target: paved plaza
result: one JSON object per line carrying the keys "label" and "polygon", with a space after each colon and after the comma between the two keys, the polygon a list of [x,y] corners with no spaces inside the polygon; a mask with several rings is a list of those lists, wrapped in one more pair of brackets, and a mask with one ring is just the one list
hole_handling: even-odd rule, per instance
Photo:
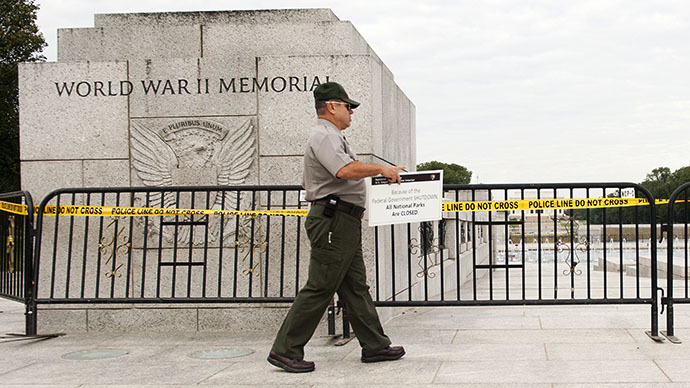
{"label": "paved plaza", "polygon": [[64,387],[135,387],[140,386],[173,387],[201,386],[268,387],[296,386],[303,387],[534,387],[690,387],[690,308],[676,305],[676,335],[686,342],[679,345],[652,342],[644,333],[649,327],[649,306],[564,306],[456,307],[412,308],[385,322],[385,328],[395,344],[404,345],[408,354],[399,361],[368,364],[359,362],[360,349],[355,340],[343,346],[334,346],[334,340],[324,336],[315,336],[306,349],[307,359],[316,361],[316,371],[305,374],[289,374],[266,363],[274,332],[248,331],[242,333],[94,333],[72,334],[45,340],[19,340],[5,334],[23,332],[23,306],[0,298],[0,355],[0,386],[17,387],[37,386]]}

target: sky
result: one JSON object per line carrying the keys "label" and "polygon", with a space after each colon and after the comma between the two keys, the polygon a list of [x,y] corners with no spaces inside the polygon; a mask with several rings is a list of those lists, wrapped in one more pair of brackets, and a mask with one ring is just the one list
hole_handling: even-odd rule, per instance
{"label": "sky", "polygon": [[40,7],[37,23],[48,44],[44,54],[50,62],[57,60],[57,28],[93,27],[93,14],[108,13],[300,8],[331,8],[337,17],[351,22],[395,76],[396,82],[416,107],[417,163],[433,160],[463,165],[473,172],[472,183],[631,182],[640,183],[653,168],[668,167],[673,171],[690,164],[690,2],[683,0],[646,1],[636,0],[521,1],[517,0],[417,0],[385,1],[355,0],[336,2],[309,0],[299,1],[167,0],[36,0]]}

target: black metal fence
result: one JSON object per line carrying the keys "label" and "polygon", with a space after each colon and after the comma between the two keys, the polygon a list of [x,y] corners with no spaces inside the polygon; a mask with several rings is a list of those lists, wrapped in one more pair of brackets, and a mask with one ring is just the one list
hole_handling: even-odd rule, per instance
{"label": "black metal fence", "polygon": [[[307,203],[299,201],[299,186],[260,186],[252,187],[93,188],[56,190],[42,201],[36,222],[35,267],[35,289],[31,303],[46,304],[96,303],[290,303],[306,280],[310,247],[300,217],[233,215],[113,216],[91,217],[66,212],[58,217],[43,214],[46,206],[84,205],[86,214],[100,206],[232,210],[276,210],[305,208]],[[441,221],[405,224],[374,228],[372,233],[365,233],[363,244],[369,279],[375,284],[374,299],[378,306],[620,304],[650,305],[652,338],[658,339],[658,286],[656,212],[654,205],[628,207],[539,210],[515,210],[445,213]],[[444,185],[445,200],[456,201],[608,198],[614,205],[626,195],[655,201],[646,189],[630,182],[595,184],[455,185]],[[669,303],[686,301],[675,297]],[[687,265],[685,291],[687,299]]]}
{"label": "black metal fence", "polygon": [[37,224],[38,288],[36,298],[37,303],[136,303],[291,302],[307,272],[308,261],[302,251],[304,244],[300,217],[228,215],[119,216],[87,217],[79,215],[63,215],[56,217],[42,214],[46,205],[64,207],[68,205],[227,210],[259,210],[298,209],[304,204],[299,201],[299,187],[293,186],[234,187],[204,187],[81,189],[58,190],[48,195],[41,204]]}
{"label": "black metal fence", "polygon": [[[444,213],[442,221],[432,223],[395,225],[376,228],[376,300],[378,306],[506,305],[605,304],[648,304],[651,310],[651,336],[658,340],[655,207],[648,205],[628,208],[621,207],[568,210],[563,209],[536,211],[513,210],[486,212]],[[600,184],[462,185],[444,185],[444,194],[447,201],[525,200],[554,198],[559,200],[597,198],[606,198],[614,204],[625,194],[655,202],[652,196],[644,187],[630,183],[606,183]]]}
{"label": "black metal fence", "polygon": [[666,253],[660,252],[660,260],[666,260],[659,263],[659,277],[667,280],[666,289],[667,295],[664,301],[667,309],[666,324],[667,329],[663,334],[673,342],[681,342],[675,335],[674,326],[674,303],[690,303],[690,271],[689,267],[690,259],[689,241],[690,207],[688,203],[690,199],[690,183],[686,183],[675,190],[669,199],[667,219],[668,223],[664,226],[665,247]]}
{"label": "black metal fence", "polygon": [[[26,307],[26,335],[36,335],[36,325],[35,304],[33,294],[33,273],[34,269],[33,252],[33,216],[18,214],[7,211],[0,211],[0,244],[1,248],[0,255],[0,297],[24,303]],[[20,191],[0,194],[0,201],[11,204],[25,205],[27,209],[33,209],[32,196],[27,192]]]}

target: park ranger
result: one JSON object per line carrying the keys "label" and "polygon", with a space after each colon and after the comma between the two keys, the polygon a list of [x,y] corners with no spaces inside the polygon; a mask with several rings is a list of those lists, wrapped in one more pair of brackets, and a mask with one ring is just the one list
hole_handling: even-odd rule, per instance
{"label": "park ranger", "polygon": [[327,82],[314,89],[315,105],[318,118],[312,130],[305,152],[304,163],[304,184],[307,199],[312,204],[304,225],[311,245],[309,270],[307,283],[299,292],[278,333],[268,357],[270,363],[289,372],[311,372],[315,367],[313,362],[304,360],[304,347],[312,335],[336,291],[344,303],[352,326],[362,348],[361,362],[373,362],[400,359],[405,353],[403,346],[391,346],[389,338],[385,335],[366,283],[366,271],[362,256],[361,237],[361,219],[363,215],[366,195],[364,178],[379,175],[388,178],[389,183],[400,183],[399,171],[406,167],[364,163],[359,161],[341,132],[350,126],[352,112],[361,104],[349,98],[343,87],[336,82]]}

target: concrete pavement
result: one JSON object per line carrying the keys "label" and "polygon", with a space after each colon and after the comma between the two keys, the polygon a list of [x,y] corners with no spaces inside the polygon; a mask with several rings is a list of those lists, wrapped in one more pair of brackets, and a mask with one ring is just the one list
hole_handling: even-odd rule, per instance
{"label": "concrete pavement", "polygon": [[[654,343],[643,332],[649,329],[649,306],[618,306],[480,307],[446,307],[409,309],[386,322],[384,327],[394,343],[405,346],[408,354],[398,361],[367,364],[359,362],[360,349],[355,339],[344,346],[333,346],[333,339],[323,336],[313,338],[306,350],[306,358],[316,362],[316,371],[305,374],[289,374],[268,364],[265,360],[275,333],[259,331],[239,333],[97,333],[71,334],[47,340],[21,340],[5,335],[0,340],[0,387],[48,386],[53,387],[180,387],[195,386],[272,387],[520,387],[690,387],[690,306],[676,305],[676,334],[685,344]],[[23,332],[23,306],[0,298],[0,333]]]}

